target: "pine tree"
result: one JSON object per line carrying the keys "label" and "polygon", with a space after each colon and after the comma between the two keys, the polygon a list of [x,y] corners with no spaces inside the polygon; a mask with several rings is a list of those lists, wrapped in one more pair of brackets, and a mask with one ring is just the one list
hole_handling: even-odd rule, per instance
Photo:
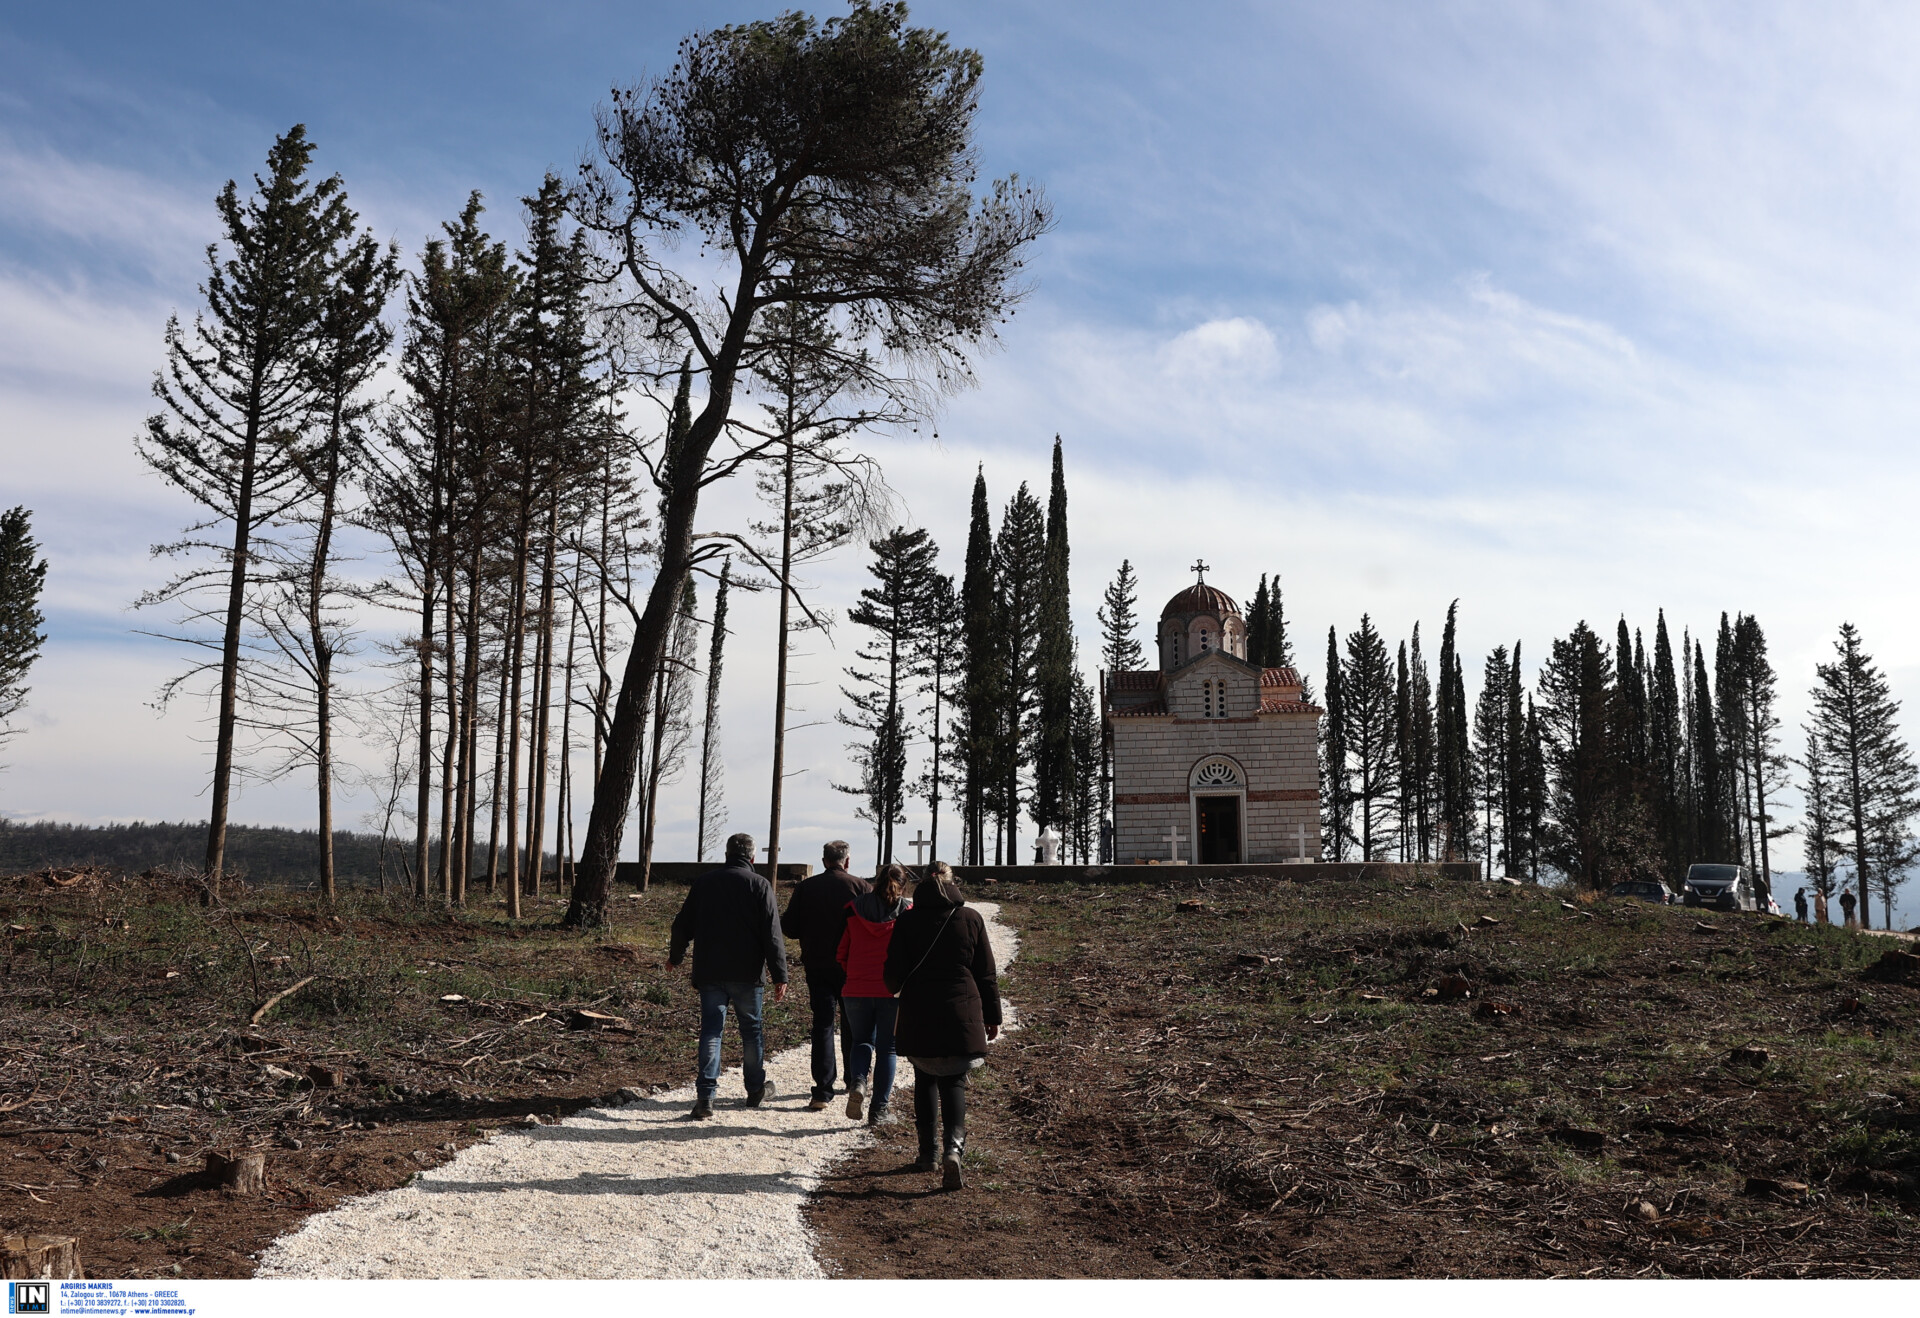
{"label": "pine tree", "polygon": [[1065,826],[1072,771],[1072,698],[1076,673],[1070,608],[1069,553],[1066,492],[1061,441],[1056,435],[1046,522],[1043,575],[1039,596],[1035,672],[1037,723],[1033,755],[1034,777],[1033,816],[1037,829]]}
{"label": "pine tree", "polygon": [[[1106,589],[1102,604],[1095,614],[1102,627],[1102,665],[1109,673],[1139,670],[1144,663],[1144,652],[1137,638],[1137,579],[1129,561],[1124,559],[1113,580]],[[979,497],[984,501],[984,489],[982,485]]]}
{"label": "pine tree", "polygon": [[1346,638],[1346,658],[1341,667],[1341,704],[1344,748],[1352,769],[1353,797],[1356,805],[1361,860],[1380,860],[1375,843],[1376,831],[1381,831],[1394,810],[1399,773],[1395,731],[1394,684],[1383,641],[1365,613],[1358,628]]}
{"label": "pine tree", "polygon": [[836,785],[837,790],[860,796],[866,803],[861,815],[875,825],[877,864],[894,863],[894,827],[904,821],[909,729],[906,704],[916,652],[924,635],[930,595],[937,575],[937,550],[926,531],[900,528],[868,545],[874,556],[868,570],[876,583],[861,589],[858,604],[848,612],[848,620],[871,630],[868,643],[858,652],[859,664],[845,669],[855,688],[842,690],[854,713],[839,712],[838,721],[863,733],[863,739],[849,746],[863,775],[859,785]]}
{"label": "pine tree", "polygon": [[964,862],[984,864],[986,823],[995,795],[1000,721],[1006,669],[999,626],[993,532],[983,471],[977,471],[972,496],[971,518],[960,601],[964,641],[963,726],[955,734],[964,759]]}
{"label": "pine tree", "polygon": [[913,653],[913,673],[921,679],[920,693],[926,702],[928,757],[917,786],[931,814],[929,861],[940,859],[939,840],[941,807],[946,770],[952,760],[954,710],[962,695],[964,647],[962,618],[952,578],[936,571],[930,576]]}
{"label": "pine tree", "polygon": [[260,585],[247,611],[268,643],[240,721],[282,742],[287,752],[275,774],[308,765],[316,775],[319,886],[324,901],[335,899],[333,788],[336,772],[333,742],[336,663],[351,647],[349,616],[356,594],[335,572],[337,530],[350,515],[345,505],[364,468],[374,403],[361,393],[383,364],[393,336],[381,315],[399,278],[398,251],[366,234],[337,251],[320,293],[317,325],[306,361],[313,401],[308,438],[292,451],[300,476],[300,496],[282,515],[278,529],[293,539],[255,547]]}
{"label": "pine tree", "polygon": [[1345,861],[1347,844],[1352,838],[1350,774],[1346,735],[1349,723],[1345,707],[1342,667],[1335,628],[1329,626],[1326,665],[1326,714],[1321,725],[1321,776],[1325,818],[1323,824],[1323,846],[1335,862]]}
{"label": "pine tree", "polygon": [[[1129,561],[1124,559],[1113,580],[1108,586],[1096,615],[1102,629],[1101,660],[1107,681],[1114,672],[1137,671],[1144,662],[1144,654],[1136,635],[1137,582]],[[1099,747],[1100,761],[1098,830],[1101,841],[1099,863],[1110,863],[1113,857],[1107,852],[1112,806],[1112,770],[1111,743],[1103,722],[1100,727]]]}
{"label": "pine tree", "polygon": [[1525,741],[1526,793],[1525,799],[1528,873],[1532,883],[1539,884],[1539,867],[1543,851],[1543,833],[1549,798],[1548,762],[1546,741],[1540,717],[1533,699],[1529,695],[1527,702]]}
{"label": "pine tree", "polygon": [[1747,739],[1745,703],[1742,698],[1744,657],[1726,613],[1722,612],[1717,636],[1714,675],[1714,710],[1716,738],[1724,787],[1724,824],[1731,854],[1751,871],[1757,870],[1758,858],[1749,827],[1751,815],[1751,784],[1744,749]]}
{"label": "pine tree", "polygon": [[1848,834],[1863,927],[1870,927],[1869,902],[1874,892],[1876,835],[1883,835],[1881,851],[1891,851],[1884,840],[1904,835],[1920,806],[1920,773],[1898,727],[1899,703],[1892,698],[1889,684],[1864,649],[1852,623],[1843,623],[1835,644],[1836,660],[1816,667],[1816,684],[1812,691],[1813,725],[1833,764],[1833,805],[1840,831]]}
{"label": "pine tree", "polygon": [[723,764],[720,753],[720,695],[727,622],[731,559],[723,562],[716,588],[710,630],[701,749],[700,788],[696,836],[697,860],[704,863],[709,849],[717,848],[725,827]]}
{"label": "pine tree", "polygon": [[1763,898],[1771,895],[1770,840],[1784,834],[1772,828],[1770,796],[1782,786],[1788,761],[1779,751],[1779,719],[1776,712],[1777,676],[1768,657],[1765,636],[1756,618],[1742,614],[1735,624],[1735,648],[1739,661],[1737,696],[1741,704],[1744,736],[1741,752],[1751,790],[1749,834],[1757,843],[1760,863],[1756,872]]}
{"label": "pine tree", "polygon": [[1033,801],[1022,789],[1022,772],[1037,765],[1040,739],[1040,611],[1047,578],[1047,542],[1043,511],[1023,482],[1006,507],[994,548],[997,600],[996,619],[1004,673],[996,761],[1001,852],[1008,864],[1019,864],[1018,841],[1020,809]]}
{"label": "pine tree", "polygon": [[31,513],[21,505],[0,514],[0,745],[19,732],[10,724],[24,707],[29,689],[24,682],[47,637],[39,630],[45,619],[38,606],[48,565],[44,559],[35,560],[39,549],[31,534]]}
{"label": "pine tree", "polygon": [[1547,812],[1552,824],[1547,858],[1582,886],[1597,889],[1612,881],[1609,871],[1610,829],[1616,821],[1617,753],[1613,662],[1605,646],[1583,621],[1566,638],[1555,640],[1539,681],[1542,700],[1541,723],[1551,781]]}
{"label": "pine tree", "polygon": [[[192,609],[189,622],[220,622],[222,633],[217,678],[215,755],[205,869],[208,901],[216,899],[222,874],[238,720],[242,631],[252,577],[252,536],[302,494],[298,445],[314,395],[310,358],[337,246],[351,239],[354,221],[338,175],[314,184],[306,177],[313,150],[301,124],[276,140],[267,157],[268,177],[255,176],[257,195],[243,201],[231,179],[215,201],[230,254],[221,260],[218,243],[207,248],[206,310],[188,331],[173,317],[166,329],[167,367],[155,377],[153,391],[164,410],[151,416],[135,447],[147,465],[205,509],[209,517],[183,540],[157,551],[172,556],[212,552],[219,566],[189,570],[140,600],[143,605],[169,603],[224,589],[224,604]],[[230,524],[230,542],[193,539],[200,530]],[[197,663],[163,689],[163,697],[210,666]]]}
{"label": "pine tree", "polygon": [[1102,735],[1097,703],[1091,687],[1076,668],[1072,699],[1072,775],[1070,781],[1067,837],[1073,857],[1082,865],[1099,863],[1098,849],[1104,802],[1100,781],[1092,769],[1098,758]]}
{"label": "pine tree", "polygon": [[1805,776],[1803,785],[1804,809],[1802,829],[1804,866],[1810,885],[1829,898],[1835,895],[1838,865],[1846,853],[1840,835],[1840,824],[1836,817],[1831,754],[1812,725],[1805,728],[1806,748],[1804,756],[1798,763]]}

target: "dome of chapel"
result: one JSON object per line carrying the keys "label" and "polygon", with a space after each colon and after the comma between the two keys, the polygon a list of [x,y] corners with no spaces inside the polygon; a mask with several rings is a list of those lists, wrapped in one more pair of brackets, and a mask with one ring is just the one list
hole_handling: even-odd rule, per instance
{"label": "dome of chapel", "polygon": [[1177,615],[1210,614],[1223,619],[1228,617],[1241,618],[1242,614],[1236,602],[1223,591],[1202,582],[1184,589],[1169,600],[1161,615],[1162,619]]}

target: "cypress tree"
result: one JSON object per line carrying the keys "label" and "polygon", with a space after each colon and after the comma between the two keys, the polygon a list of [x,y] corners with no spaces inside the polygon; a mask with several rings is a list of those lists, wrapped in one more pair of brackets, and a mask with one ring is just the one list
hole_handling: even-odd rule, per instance
{"label": "cypress tree", "polygon": [[1270,606],[1268,580],[1267,575],[1262,573],[1247,614],[1247,660],[1257,667],[1270,666],[1269,616]]}
{"label": "cypress tree", "polygon": [[1526,766],[1526,824],[1529,878],[1537,885],[1539,881],[1539,867],[1543,852],[1542,837],[1549,793],[1546,742],[1535,702],[1530,695],[1527,702],[1525,744]]}
{"label": "cypress tree", "polygon": [[47,637],[39,630],[45,619],[38,606],[48,565],[44,559],[37,559],[38,546],[31,534],[31,513],[21,505],[0,514],[0,745],[18,732],[9,724],[24,707],[29,689],[24,682]]}
{"label": "cypress tree", "polygon": [[1089,770],[1097,758],[1101,740],[1101,728],[1097,704],[1091,687],[1076,669],[1073,682],[1071,744],[1073,772],[1069,781],[1066,837],[1072,854],[1080,864],[1096,863],[1104,801],[1101,781]]}
{"label": "cypress tree", "polygon": [[1745,707],[1741,692],[1744,681],[1744,654],[1726,613],[1722,612],[1716,642],[1716,659],[1714,673],[1714,701],[1717,737],[1724,788],[1724,810],[1723,826],[1732,857],[1753,871],[1758,866],[1749,826],[1751,787],[1743,749],[1746,743]]}
{"label": "cypress tree", "polygon": [[1669,634],[1663,610],[1657,615],[1655,648],[1648,691],[1648,734],[1649,784],[1653,820],[1666,876],[1677,877],[1685,873],[1687,854],[1684,821],[1685,742],[1681,703]]}
{"label": "cypress tree", "polygon": [[1399,860],[1406,863],[1411,853],[1412,827],[1412,808],[1415,795],[1412,778],[1414,760],[1410,679],[1407,645],[1404,641],[1399,644],[1396,659],[1394,690],[1394,736],[1398,778],[1395,786],[1396,806],[1395,810]]}
{"label": "cypress tree", "polygon": [[1033,816],[1038,829],[1067,823],[1067,807],[1074,762],[1072,747],[1072,700],[1076,672],[1070,610],[1067,504],[1061,440],[1055,437],[1046,524],[1043,573],[1040,585],[1035,670],[1038,722],[1033,753],[1035,772]]}
{"label": "cypress tree", "polygon": [[731,560],[724,562],[717,584],[712,616],[706,680],[705,706],[702,733],[699,797],[696,839],[698,861],[705,862],[709,848],[718,845],[725,820],[719,737],[720,694],[727,620]]}
{"label": "cypress tree", "polygon": [[970,524],[960,602],[964,638],[963,725],[955,734],[964,756],[964,859],[973,864],[984,863],[985,826],[995,777],[995,749],[998,743],[999,712],[1004,684],[1004,664],[1001,655],[994,563],[994,541],[983,469],[977,471],[973,492]]}
{"label": "cypress tree", "polygon": [[1526,715],[1521,641],[1516,640],[1511,661],[1507,666],[1507,682],[1503,696],[1506,748],[1506,759],[1503,771],[1507,789],[1504,795],[1501,828],[1507,851],[1507,875],[1516,877],[1532,873],[1532,859],[1535,843],[1529,826],[1530,758]]}
{"label": "cypress tree", "polygon": [[1750,837],[1757,843],[1759,862],[1756,872],[1763,897],[1771,895],[1770,839],[1774,836],[1769,795],[1781,785],[1787,761],[1779,752],[1778,733],[1780,722],[1775,709],[1778,679],[1768,657],[1765,636],[1755,617],[1742,614],[1735,623],[1735,647],[1740,659],[1738,695],[1741,702],[1744,739],[1741,750],[1751,791]]}
{"label": "cypress tree", "polygon": [[1326,713],[1321,725],[1323,798],[1326,816],[1323,828],[1323,844],[1334,862],[1345,861],[1347,841],[1352,837],[1348,757],[1346,739],[1347,726],[1341,662],[1335,628],[1329,626],[1326,667]]}
{"label": "cypress tree", "polygon": [[1501,863],[1503,873],[1509,872],[1513,861],[1513,839],[1510,832],[1501,832],[1502,849],[1495,849],[1496,819],[1505,820],[1511,813],[1509,794],[1512,786],[1507,772],[1512,752],[1508,742],[1508,706],[1512,666],[1505,645],[1496,645],[1486,658],[1483,669],[1483,685],[1475,705],[1473,735],[1485,824],[1484,844],[1489,864]]}
{"label": "cypress tree", "polygon": [[1436,744],[1432,680],[1422,651],[1420,625],[1415,622],[1409,644],[1409,763],[1406,768],[1411,805],[1402,804],[1412,815],[1413,848],[1419,861],[1434,859],[1435,816]]}
{"label": "cypress tree", "polygon": [[1689,742],[1694,775],[1694,804],[1692,814],[1693,853],[1689,862],[1730,863],[1738,860],[1728,830],[1729,801],[1718,741],[1714,703],[1701,644],[1693,642],[1692,723]]}
{"label": "cypress tree", "polygon": [[1463,677],[1456,644],[1457,599],[1449,605],[1440,655],[1440,683],[1436,711],[1436,751],[1440,821],[1446,838],[1444,859],[1466,860],[1469,856],[1472,824],[1472,765]]}

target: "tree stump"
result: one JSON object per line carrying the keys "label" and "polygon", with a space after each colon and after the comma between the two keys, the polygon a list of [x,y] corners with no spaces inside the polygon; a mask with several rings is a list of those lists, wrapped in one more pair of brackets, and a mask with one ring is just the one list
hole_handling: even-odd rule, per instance
{"label": "tree stump", "polygon": [[85,1275],[79,1260],[76,1241],[73,1237],[42,1235],[10,1235],[0,1239],[0,1278],[16,1280],[55,1279],[84,1279]]}
{"label": "tree stump", "polygon": [[237,1151],[228,1153],[210,1152],[206,1155],[205,1170],[207,1175],[218,1182],[228,1194],[236,1196],[249,1196],[259,1193],[264,1187],[265,1154],[261,1152]]}

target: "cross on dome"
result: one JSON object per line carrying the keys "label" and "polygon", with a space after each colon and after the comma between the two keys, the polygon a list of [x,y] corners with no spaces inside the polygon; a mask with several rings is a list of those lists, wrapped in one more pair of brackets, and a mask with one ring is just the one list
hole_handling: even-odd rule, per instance
{"label": "cross on dome", "polygon": [[1195,571],[1199,582],[1204,584],[1204,574],[1210,568],[1202,559],[1197,559],[1195,564],[1189,569]]}

